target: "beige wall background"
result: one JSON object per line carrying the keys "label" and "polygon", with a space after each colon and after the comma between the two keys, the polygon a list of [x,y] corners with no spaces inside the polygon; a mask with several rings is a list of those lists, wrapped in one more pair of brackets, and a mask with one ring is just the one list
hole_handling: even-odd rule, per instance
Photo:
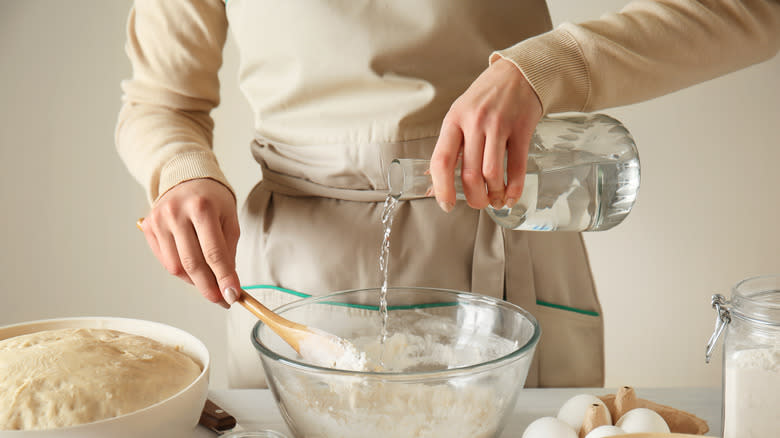
{"label": "beige wall background", "polygon": [[[130,177],[114,151],[113,131],[120,102],[119,81],[131,74],[123,51],[124,27],[131,1],[72,0],[67,2],[28,0],[0,2],[0,201],[2,208],[0,235],[0,325],[46,318],[89,315],[123,316],[155,320],[181,327],[202,339],[213,354],[213,387],[225,387],[224,310],[203,300],[193,289],[167,274],[155,260],[133,223],[148,210],[143,192]],[[780,138],[780,56],[768,62],[646,103],[606,111],[622,120],[635,135],[642,160],[642,189],[635,209],[624,224],[609,232],[586,235],[592,266],[606,316],[607,386],[719,386],[721,364],[704,365],[704,346],[713,328],[714,314],[708,303],[713,292],[727,293],[731,285],[747,276],[780,271]],[[236,86],[237,50],[230,40],[222,70],[223,102],[216,112],[215,150],[242,199],[258,177],[248,149],[252,129],[249,108]],[[620,0],[550,0],[555,23],[593,18],[626,4]]]}

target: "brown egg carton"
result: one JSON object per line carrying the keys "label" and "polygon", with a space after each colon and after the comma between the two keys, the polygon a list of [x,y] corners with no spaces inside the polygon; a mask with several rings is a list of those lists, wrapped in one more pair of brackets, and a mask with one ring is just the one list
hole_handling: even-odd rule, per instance
{"label": "brown egg carton", "polygon": [[[599,397],[607,407],[613,420],[617,421],[624,413],[636,408],[648,408],[658,413],[666,422],[672,433],[694,435],[703,435],[709,431],[709,427],[705,421],[690,413],[671,407],[663,405],[647,400],[637,398],[633,388],[624,385],[616,394],[611,394]],[[582,427],[580,431],[580,438],[596,427],[607,424],[607,419],[602,409],[596,409],[597,404],[587,413]]]}
{"label": "brown egg carton", "polygon": [[703,437],[700,435],[696,435],[676,433],[670,433],[636,433],[621,435],[615,435],[614,438],[717,438],[715,437]]}

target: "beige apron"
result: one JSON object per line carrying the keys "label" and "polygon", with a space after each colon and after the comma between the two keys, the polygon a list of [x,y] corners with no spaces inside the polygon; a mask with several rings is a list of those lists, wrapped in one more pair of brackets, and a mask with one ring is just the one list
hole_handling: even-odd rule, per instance
{"label": "beige apron", "polygon": [[[262,181],[251,191],[240,215],[242,231],[237,255],[238,271],[243,286],[274,286],[311,295],[380,286],[379,257],[382,229],[380,215],[386,192],[385,172],[391,158],[430,158],[441,121],[452,102],[486,66],[491,52],[551,28],[544,0],[524,2],[479,2],[456,0],[330,0],[312,1],[228,0],[226,13],[241,56],[241,87],[254,110],[257,135],[251,150],[262,171]],[[389,266],[389,286],[421,286],[469,291],[507,299],[530,311],[540,322],[543,332],[527,386],[602,386],[604,374],[603,324],[583,242],[577,233],[530,233],[502,230],[485,214],[459,202],[449,214],[443,213],[432,199],[404,200],[397,210],[392,232]],[[230,387],[257,387],[265,385],[261,364],[248,336],[256,320],[242,308],[234,308],[228,315],[228,370]],[[272,308],[300,297],[280,290],[250,288],[251,293]]]}

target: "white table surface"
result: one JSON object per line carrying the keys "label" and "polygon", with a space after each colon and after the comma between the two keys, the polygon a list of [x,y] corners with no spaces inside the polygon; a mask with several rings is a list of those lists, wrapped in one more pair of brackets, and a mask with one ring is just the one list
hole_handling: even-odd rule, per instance
{"label": "white table surface", "polygon": [[[258,429],[271,429],[285,433],[289,438],[293,437],[285,424],[269,390],[211,390],[208,398],[233,415],[244,428],[253,430]],[[564,388],[560,389],[525,389],[521,391],[514,412],[500,438],[519,438],[528,424],[539,417],[555,415],[562,404],[573,395],[584,393],[596,395],[614,394],[616,390],[600,388],[589,389],[583,388]],[[721,392],[719,388],[636,388],[637,396],[658,403],[674,407],[691,413],[706,421],[710,429],[709,436],[719,436],[721,420]],[[212,438],[217,435],[200,425],[195,431],[194,438]]]}

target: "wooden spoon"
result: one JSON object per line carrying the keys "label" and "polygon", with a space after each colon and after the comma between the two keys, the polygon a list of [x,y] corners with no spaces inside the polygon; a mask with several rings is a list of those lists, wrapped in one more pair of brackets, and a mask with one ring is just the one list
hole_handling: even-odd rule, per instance
{"label": "wooden spoon", "polygon": [[255,315],[305,359],[317,365],[333,368],[361,371],[366,369],[366,362],[365,353],[361,354],[352,343],[335,335],[288,320],[275,313],[262,304],[244,290],[240,289],[238,303]]}
{"label": "wooden spoon", "polygon": [[239,296],[236,301],[262,321],[286,342],[297,352],[302,355],[301,346],[309,336],[320,336],[307,326],[288,320],[275,313],[242,289],[239,289]]}
{"label": "wooden spoon", "polygon": [[[262,321],[296,351],[301,357],[314,364],[325,367],[343,369],[354,371],[362,371],[366,369],[366,359],[364,353],[360,353],[354,345],[348,341],[332,334],[291,321],[280,316],[262,304],[244,290],[239,288],[239,295],[236,301]],[[143,217],[136,222],[137,227],[142,230]]]}

